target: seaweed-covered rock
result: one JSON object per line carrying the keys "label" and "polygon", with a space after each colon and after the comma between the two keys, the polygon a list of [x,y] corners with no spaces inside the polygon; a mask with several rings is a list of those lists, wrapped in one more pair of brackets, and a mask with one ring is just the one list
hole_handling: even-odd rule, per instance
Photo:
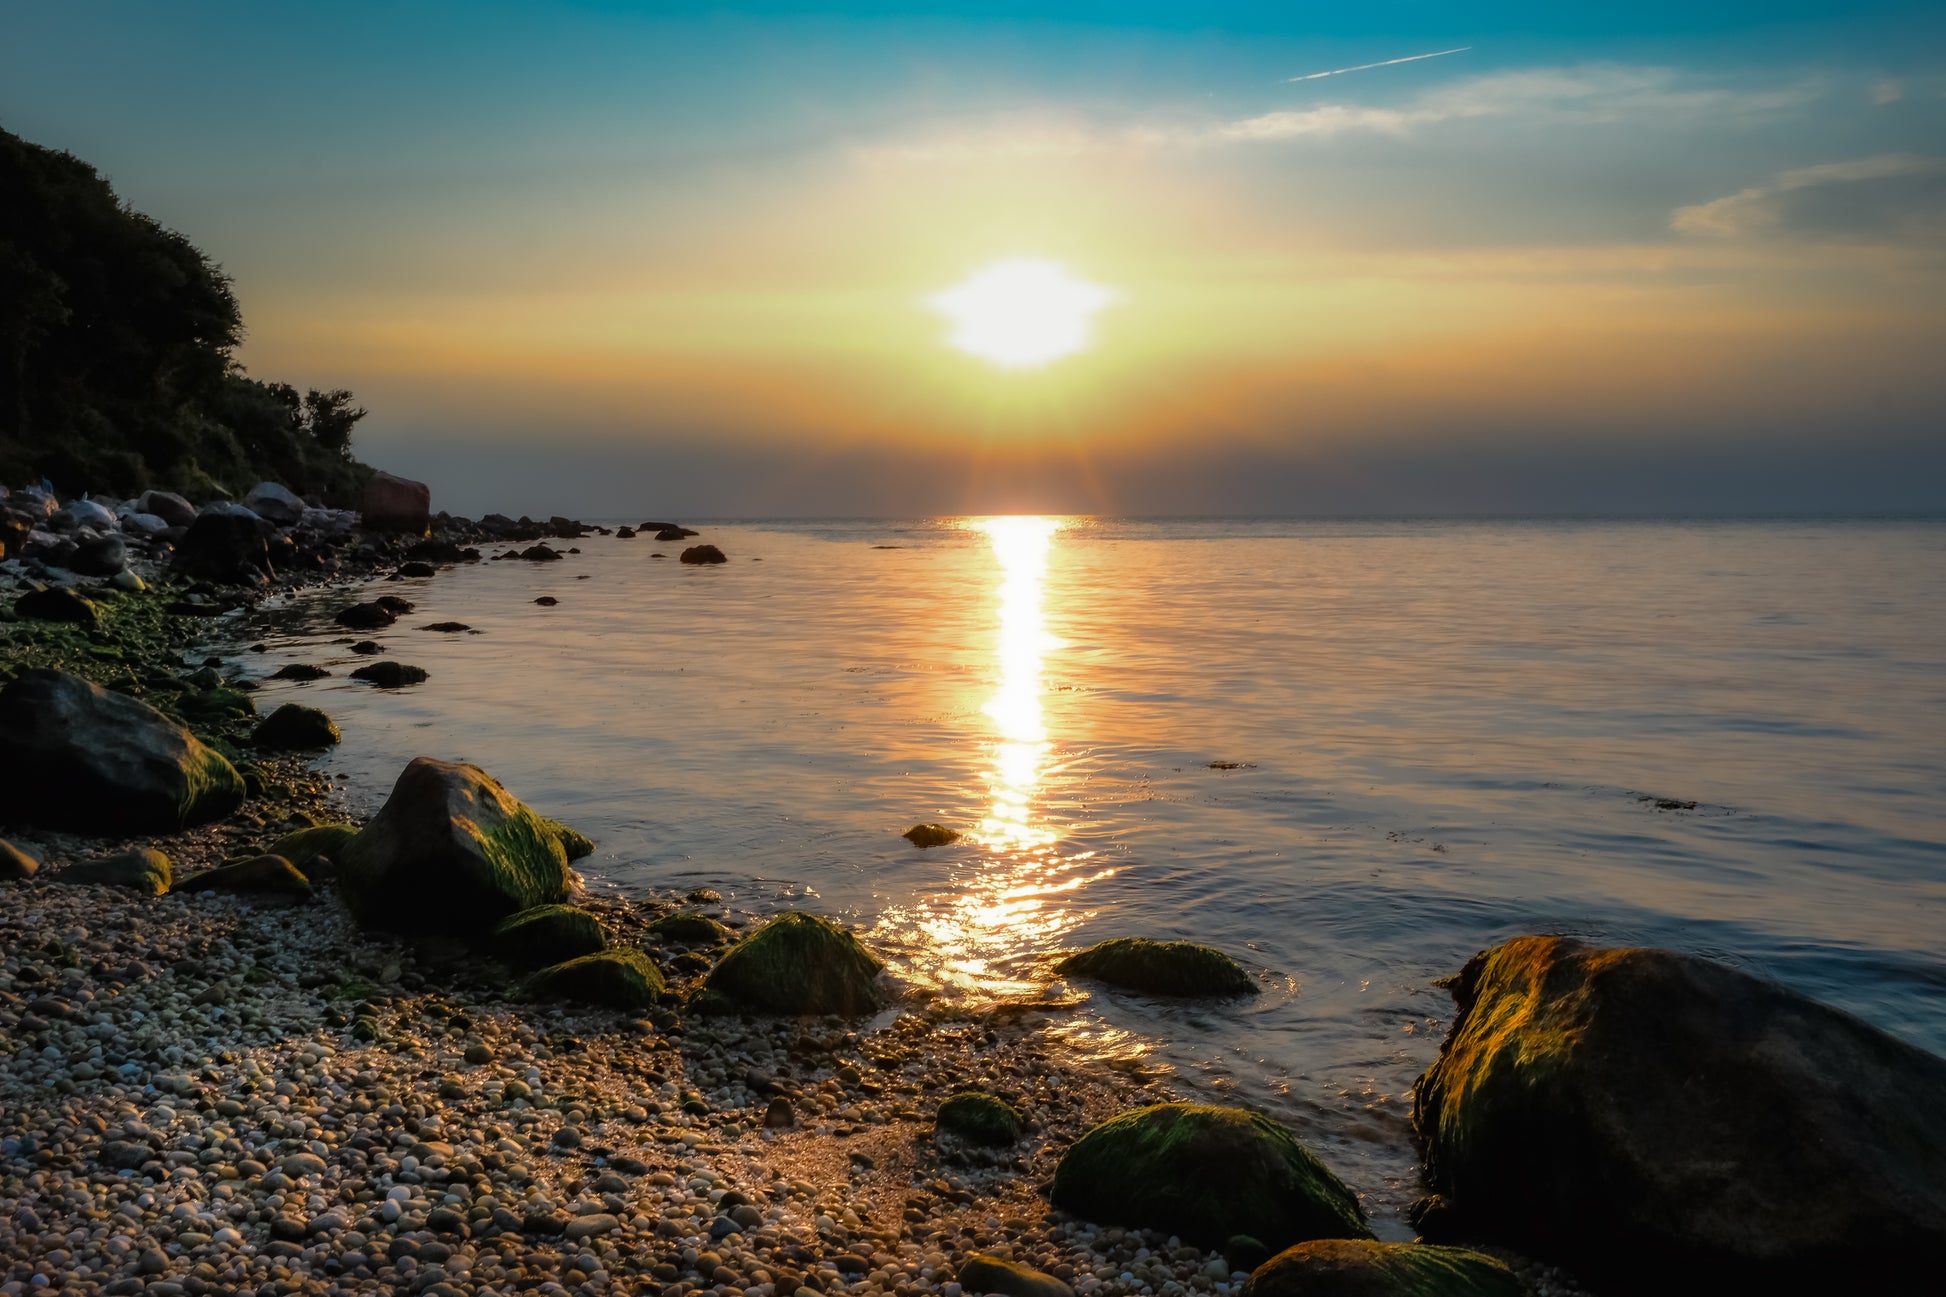
{"label": "seaweed-covered rock", "polygon": [[1207,946],[1183,941],[1158,941],[1141,938],[1118,938],[1100,942],[1057,963],[1056,971],[1066,975],[1087,977],[1127,989],[1159,996],[1231,996],[1253,994],[1259,989],[1249,976],[1230,956]]}
{"label": "seaweed-covered rock", "polygon": [[294,703],[288,703],[280,706],[257,725],[252,735],[252,743],[258,748],[268,750],[312,750],[331,746],[341,741],[341,733],[327,714],[316,708]]}
{"label": "seaweed-covered rock", "polygon": [[727,562],[727,558],[719,548],[712,544],[704,544],[686,548],[679,554],[679,561],[684,564],[697,565],[719,564]]}
{"label": "seaweed-covered rock", "polygon": [[1056,1169],[1052,1195],[1055,1205],[1092,1222],[1173,1232],[1197,1247],[1219,1247],[1234,1235],[1248,1235],[1274,1250],[1315,1238],[1371,1238],[1355,1195],[1289,1132],[1266,1116],[1232,1108],[1170,1102],[1126,1113],[1097,1126],[1071,1145]]}
{"label": "seaweed-covered rock", "polygon": [[689,945],[718,944],[728,939],[729,931],[724,925],[705,915],[693,912],[676,912],[661,916],[650,924],[648,930],[653,934],[671,942]]}
{"label": "seaweed-covered rock", "polygon": [[172,881],[171,862],[166,854],[151,848],[126,851],[73,863],[54,876],[57,882],[124,887],[159,896],[168,891]]}
{"label": "seaweed-covered rock", "polygon": [[1861,1274],[1928,1273],[1946,1246],[1946,1061],[1767,981],[1696,957],[1655,949],[1603,949],[1556,937],[1521,937],[1473,957],[1455,982],[1456,1018],[1439,1057],[1417,1086],[1414,1118],[1430,1181],[1456,1231],[1502,1240],[1620,1290],[1843,1289]]}
{"label": "seaweed-covered rock", "polygon": [[183,880],[175,890],[187,892],[229,892],[302,899],[312,896],[312,886],[307,877],[289,860],[277,854],[264,854],[202,871]]}
{"label": "seaweed-covered rock", "polygon": [[374,600],[352,605],[340,611],[334,618],[336,624],[356,629],[376,629],[390,626],[395,623],[400,614],[380,601]]}
{"label": "seaweed-covered rock", "polygon": [[98,833],[168,832],[222,818],[238,808],[245,794],[244,783],[229,761],[150,706],[67,673],[31,668],[0,690],[0,819]]}
{"label": "seaweed-covered rock", "polygon": [[633,1012],[652,1007],[665,987],[664,978],[644,953],[633,949],[609,949],[575,958],[542,970],[529,983],[529,992],[535,999],[572,1001]]}
{"label": "seaweed-covered rock", "polygon": [[358,827],[347,824],[330,824],[310,827],[292,832],[279,839],[269,847],[267,854],[283,857],[308,878],[316,879],[334,872],[343,852],[358,832]]}
{"label": "seaweed-covered rock", "polygon": [[1254,1271],[1242,1290],[1243,1297],[1522,1297],[1525,1288],[1506,1264],[1493,1257],[1463,1248],[1349,1239],[1320,1239],[1289,1247]]}
{"label": "seaweed-covered rock", "polygon": [[542,817],[543,821],[560,841],[568,859],[572,862],[586,857],[592,854],[596,845],[593,840],[575,829],[549,817]]}
{"label": "seaweed-covered rock", "polygon": [[422,667],[386,660],[356,668],[350,674],[352,678],[368,682],[382,688],[399,688],[423,682],[428,678],[428,674]]}
{"label": "seaweed-covered rock", "polygon": [[74,591],[63,587],[54,586],[45,588],[30,590],[14,601],[14,613],[23,619],[67,623],[92,628],[98,624],[98,608],[92,601]]}
{"label": "seaweed-covered rock", "polygon": [[11,842],[0,838],[0,881],[15,881],[27,879],[35,875],[39,868],[39,861]]}
{"label": "seaweed-covered rock", "polygon": [[873,1011],[882,1001],[875,978],[885,965],[852,935],[820,917],[792,910],[778,916],[734,946],[705,978],[703,1007],[753,1013],[799,1015],[859,1015]]}
{"label": "seaweed-covered rock", "polygon": [[1021,1119],[1011,1105],[991,1094],[971,1091],[953,1095],[940,1104],[936,1116],[936,1128],[971,1142],[998,1147],[1012,1144],[1020,1138],[1023,1130]]}
{"label": "seaweed-covered rock", "polygon": [[402,931],[481,934],[512,913],[565,900],[573,878],[558,838],[534,813],[479,767],[419,757],[409,764],[398,779],[385,805],[344,849],[340,861],[340,889],[357,919],[364,925]]}
{"label": "seaweed-covered rock", "polygon": [[1000,1294],[1004,1297],[1073,1297],[1073,1290],[1068,1284],[1054,1276],[1021,1264],[988,1255],[973,1255],[961,1266],[956,1276],[960,1288],[967,1294]]}
{"label": "seaweed-covered rock", "polygon": [[549,904],[519,912],[502,921],[493,930],[489,946],[496,955],[519,967],[534,968],[558,964],[602,950],[606,944],[601,927],[594,915],[585,910],[567,904]]}
{"label": "seaweed-covered rock", "polygon": [[945,845],[958,841],[963,836],[960,832],[938,824],[922,823],[913,826],[901,835],[916,847],[923,849]]}

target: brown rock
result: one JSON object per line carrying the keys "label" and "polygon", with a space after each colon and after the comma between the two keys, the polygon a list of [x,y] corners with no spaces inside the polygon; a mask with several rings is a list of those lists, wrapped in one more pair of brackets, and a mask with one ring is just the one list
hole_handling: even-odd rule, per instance
{"label": "brown rock", "polygon": [[405,533],[424,536],[430,529],[430,490],[425,484],[380,471],[375,473],[367,484],[363,498],[362,523],[369,530]]}

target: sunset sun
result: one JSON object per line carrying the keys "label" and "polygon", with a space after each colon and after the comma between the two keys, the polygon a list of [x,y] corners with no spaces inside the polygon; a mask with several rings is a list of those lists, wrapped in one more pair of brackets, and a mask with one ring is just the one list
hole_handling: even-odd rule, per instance
{"label": "sunset sun", "polygon": [[949,345],[1006,369],[1037,368],[1086,349],[1091,342],[1093,314],[1119,299],[1114,291],[1074,276],[1065,266],[1050,260],[1020,258],[995,262],[977,270],[956,286],[930,298],[927,304],[950,321]]}

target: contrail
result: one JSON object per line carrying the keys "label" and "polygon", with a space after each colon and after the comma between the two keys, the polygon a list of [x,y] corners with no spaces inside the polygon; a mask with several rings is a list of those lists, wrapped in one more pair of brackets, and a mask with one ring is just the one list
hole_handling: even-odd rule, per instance
{"label": "contrail", "polygon": [[1474,47],[1468,46],[1400,58],[1289,78],[1286,82],[1298,82],[1406,63],[1468,51]]}

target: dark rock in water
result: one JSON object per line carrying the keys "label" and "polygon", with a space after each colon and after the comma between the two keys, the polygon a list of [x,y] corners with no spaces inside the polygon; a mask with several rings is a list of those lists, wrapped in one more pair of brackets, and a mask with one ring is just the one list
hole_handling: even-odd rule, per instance
{"label": "dark rock in water", "polygon": [[93,602],[72,590],[62,587],[49,587],[43,589],[31,590],[19,597],[14,604],[14,612],[23,619],[68,623],[92,628],[98,624],[98,610]]}
{"label": "dark rock in water", "polygon": [[361,524],[369,530],[425,536],[430,527],[430,490],[425,484],[381,471],[374,473],[364,489]]}
{"label": "dark rock in water", "polygon": [[1096,1126],[1067,1149],[1057,1168],[1051,1193],[1054,1205],[1092,1222],[1175,1233],[1194,1246],[1213,1248],[1242,1233],[1276,1249],[1317,1238],[1370,1238],[1357,1197],[1289,1132],[1266,1116],[1238,1109],[1171,1102],[1129,1112]]}
{"label": "dark rock in water", "polygon": [[1054,1276],[1021,1264],[984,1254],[977,1254],[968,1258],[958,1271],[956,1277],[963,1292],[969,1294],[1000,1294],[1004,1297],[1073,1297],[1073,1289],[1065,1282]]}
{"label": "dark rock in water", "polygon": [[335,874],[337,861],[358,831],[356,826],[345,824],[329,824],[314,826],[289,833],[272,844],[267,853],[287,860],[309,880]]}
{"label": "dark rock in water", "polygon": [[1119,937],[1099,943],[1060,961],[1054,969],[1064,975],[1087,977],[1130,990],[1161,996],[1231,996],[1257,993],[1258,987],[1233,958],[1215,949],[1195,943]]}
{"label": "dark rock in water", "polygon": [[606,944],[599,922],[587,911],[567,904],[550,904],[519,912],[505,919],[493,929],[489,945],[493,953],[515,966],[529,969],[559,964],[603,949]]}
{"label": "dark rock in water", "polygon": [[266,481],[257,484],[242,501],[243,505],[261,518],[280,526],[290,526],[299,521],[306,506],[303,500],[280,484]]}
{"label": "dark rock in water", "polygon": [[537,544],[519,553],[519,557],[524,560],[531,561],[560,561],[564,556],[545,544]]}
{"label": "dark rock in water", "polygon": [[937,824],[923,823],[914,826],[900,835],[915,846],[923,849],[950,844],[959,840],[963,836],[960,832]]}
{"label": "dark rock in water", "polygon": [[685,899],[692,904],[721,904],[723,900],[721,893],[712,888],[703,887],[693,889],[687,893]]}
{"label": "dark rock in water", "polygon": [[634,529],[625,525],[617,528],[615,534],[616,538],[625,539],[634,538],[636,534]]}
{"label": "dark rock in water", "polygon": [[653,1007],[666,985],[662,976],[645,954],[633,949],[609,949],[563,962],[538,972],[529,984],[529,995],[540,1000],[566,1000],[633,1012]]}
{"label": "dark rock in water", "polygon": [[412,612],[417,607],[414,603],[401,597],[393,595],[381,595],[372,601],[379,606],[397,616]]}
{"label": "dark rock in water", "polygon": [[533,601],[536,605],[545,606],[554,606],[558,604],[558,599],[553,596],[540,596]]}
{"label": "dark rock in water", "polygon": [[467,550],[454,541],[436,538],[430,538],[414,542],[405,552],[404,557],[409,561],[428,563],[457,563],[465,560]]}
{"label": "dark rock in water", "polygon": [[479,767],[420,757],[405,767],[386,803],[344,850],[339,873],[340,890],[357,919],[366,926],[423,933],[482,934],[512,913],[566,900],[572,876],[559,839],[540,818]]}
{"label": "dark rock in water", "polygon": [[1842,1013],[1745,973],[1687,955],[1652,949],[1599,949],[1556,937],[1520,937],[1469,961],[1453,988],[1458,1012],[1440,1057],[1418,1083],[1414,1116],[1432,1190],[1445,1199],[1456,1227],[1569,1266],[1598,1285],[1625,1291],[1843,1291],[1862,1274],[1932,1273],[1946,1241],[1946,1063]]}
{"label": "dark rock in water", "polygon": [[1504,1262],[1485,1254],[1460,1248],[1351,1239],[1320,1239],[1288,1248],[1254,1271],[1242,1290],[1243,1297],[1522,1297],[1527,1289]]}
{"label": "dark rock in water", "polygon": [[217,687],[182,694],[174,700],[173,709],[187,721],[198,724],[215,724],[249,717],[256,713],[255,704],[247,693],[235,687]]}
{"label": "dark rock in water", "polygon": [[337,624],[357,629],[370,629],[387,627],[396,622],[398,614],[376,601],[355,604],[339,612],[334,619]]}
{"label": "dark rock in water", "polygon": [[379,643],[369,640],[362,640],[350,645],[350,651],[355,654],[367,656],[371,656],[382,652],[382,647]]}
{"label": "dark rock in water", "polygon": [[244,798],[243,780],[226,759],[150,706],[62,672],[33,668],[0,690],[0,819],[89,832],[167,832],[221,818],[233,812]]}
{"label": "dark rock in water", "polygon": [[436,568],[430,563],[415,560],[402,563],[396,571],[399,576],[410,578],[428,578],[436,575]]}
{"label": "dark rock in water", "polygon": [[161,518],[168,526],[189,527],[195,522],[197,515],[195,507],[182,496],[167,491],[147,490],[137,499],[137,511]]}
{"label": "dark rock in water", "polygon": [[79,574],[95,577],[111,577],[123,571],[127,565],[127,544],[120,534],[109,534],[78,543],[68,566]]}
{"label": "dark rock in water", "polygon": [[306,875],[289,860],[277,854],[266,854],[202,871],[182,881],[175,890],[187,892],[223,892],[257,894],[293,898],[309,898],[312,894],[312,886]]}
{"label": "dark rock in water", "polygon": [[423,668],[390,660],[370,664],[354,669],[350,674],[352,678],[366,681],[383,688],[398,688],[423,682],[430,677]]}
{"label": "dark rock in water", "polygon": [[80,861],[70,865],[55,875],[55,881],[63,883],[90,884],[130,888],[158,896],[167,892],[171,886],[172,874],[169,858],[162,852],[152,849],[136,849],[108,856]]}
{"label": "dark rock in water", "polygon": [[674,524],[658,523],[645,523],[638,530],[654,530],[655,534],[654,539],[663,542],[671,542],[692,537],[701,533],[694,530]]}
{"label": "dark rock in water", "polygon": [[285,665],[271,675],[271,679],[281,680],[310,681],[328,677],[332,674],[328,669],[311,664],[301,663],[291,663]]}
{"label": "dark rock in water", "polygon": [[0,881],[16,881],[31,877],[39,870],[39,861],[9,841],[0,838]]}
{"label": "dark rock in water", "polygon": [[736,944],[706,977],[701,1007],[711,1010],[787,1015],[832,1014],[855,1016],[871,1012],[883,1002],[876,978],[884,966],[857,938],[818,916],[794,911],[781,914]]}
{"label": "dark rock in water", "polygon": [[686,564],[718,564],[727,562],[727,558],[720,549],[712,544],[704,544],[684,549],[679,556],[679,561]]}
{"label": "dark rock in water", "polygon": [[341,733],[326,713],[316,708],[289,702],[279,707],[257,725],[252,735],[252,745],[264,750],[312,750],[331,746],[341,741]]}
{"label": "dark rock in water", "polygon": [[541,817],[543,823],[549,831],[553,833],[560,842],[569,861],[579,860],[593,854],[596,845],[592,839],[557,820],[547,817]]}
{"label": "dark rock in water", "polygon": [[729,938],[729,930],[721,924],[705,915],[692,912],[678,912],[661,916],[649,925],[648,932],[672,942],[689,945],[712,945],[721,943]]}
{"label": "dark rock in water", "polygon": [[936,1128],[972,1142],[996,1147],[1010,1145],[1020,1139],[1023,1129],[1019,1114],[1006,1102],[990,1094],[971,1091],[953,1095],[939,1105],[936,1116]]}
{"label": "dark rock in water", "polygon": [[455,621],[443,621],[426,625],[423,629],[429,631],[448,633],[463,633],[473,629],[467,624]]}
{"label": "dark rock in water", "polygon": [[176,546],[172,566],[179,574],[226,583],[254,584],[273,570],[266,535],[268,527],[261,519],[246,511],[207,511],[197,516]]}

